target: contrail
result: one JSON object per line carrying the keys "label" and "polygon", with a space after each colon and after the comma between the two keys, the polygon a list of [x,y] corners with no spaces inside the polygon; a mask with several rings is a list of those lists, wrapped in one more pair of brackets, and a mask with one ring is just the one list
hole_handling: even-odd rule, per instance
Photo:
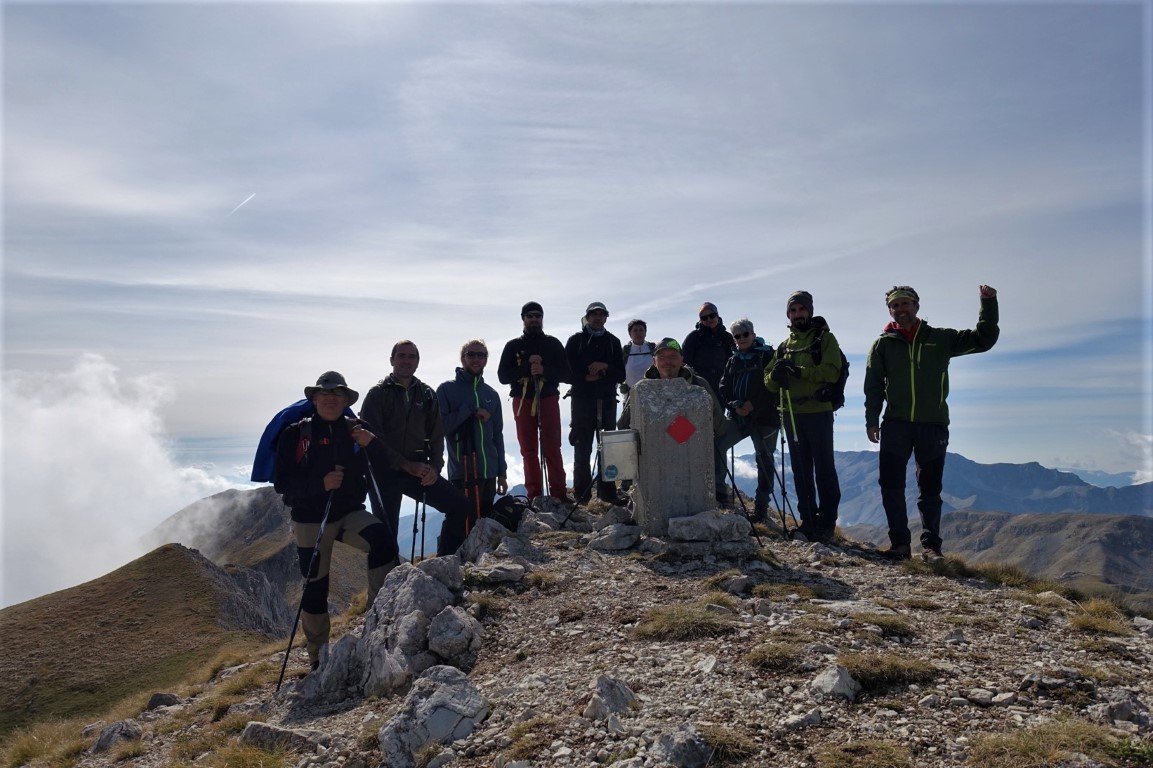
{"label": "contrail", "polygon": [[255,197],[255,193],[250,195],[230,212],[229,217],[242,207],[248,202]]}

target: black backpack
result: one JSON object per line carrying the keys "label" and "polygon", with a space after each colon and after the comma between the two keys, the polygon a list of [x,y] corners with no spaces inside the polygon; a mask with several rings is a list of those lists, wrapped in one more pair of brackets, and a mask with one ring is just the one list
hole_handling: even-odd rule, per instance
{"label": "black backpack", "polygon": [[529,499],[524,496],[505,495],[494,501],[490,518],[494,520],[512,532],[516,532],[525,513],[532,509]]}
{"label": "black backpack", "polygon": [[[819,401],[831,403],[834,411],[838,410],[845,405],[845,390],[850,365],[843,351],[839,350],[841,359],[839,376],[835,382],[823,384],[814,394],[814,398]],[[822,358],[821,349],[824,335],[828,328],[827,322],[820,316],[814,316],[811,321],[816,332],[808,351],[815,365],[820,365]],[[788,353],[787,346],[787,341],[780,343],[778,350],[778,357],[784,359]]]}

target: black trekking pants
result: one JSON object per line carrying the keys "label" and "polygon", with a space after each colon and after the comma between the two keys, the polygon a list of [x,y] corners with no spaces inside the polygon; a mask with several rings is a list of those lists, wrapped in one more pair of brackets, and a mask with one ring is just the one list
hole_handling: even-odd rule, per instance
{"label": "black trekking pants", "polygon": [[940,534],[943,476],[949,435],[947,426],[941,424],[917,423],[888,419],[883,422],[881,428],[879,463],[879,482],[892,546],[910,545],[911,538],[905,493],[907,467],[910,456],[914,458],[916,466],[916,480],[919,492],[917,504],[923,527],[920,539],[923,548],[940,551],[942,543]]}
{"label": "black trekking pants", "polygon": [[[399,534],[399,520],[401,503],[404,496],[423,502],[445,515],[436,549],[437,556],[454,554],[463,542],[465,521],[471,509],[471,504],[462,492],[442,477],[438,477],[433,485],[423,486],[417,478],[407,472],[394,470],[383,473],[379,480],[380,491],[384,510],[374,509],[374,513]],[[415,523],[419,524],[420,514],[418,510]]]}
{"label": "black trekking pants", "polygon": [[[597,411],[597,404],[600,403],[600,429],[614,429],[617,419],[617,402],[615,396],[602,399],[591,397],[582,397],[572,396],[569,442],[574,448],[573,479],[574,488],[578,501],[584,502],[591,498],[593,486],[591,459],[596,440],[596,432],[598,428]],[[597,478],[596,491],[598,498],[610,501],[616,501],[616,483],[601,480]]]}
{"label": "black trekking pants", "polygon": [[833,534],[837,523],[839,503],[841,496],[838,477],[834,461],[833,440],[833,427],[834,415],[831,410],[815,413],[796,413],[784,417],[797,500],[797,509],[804,533]]}

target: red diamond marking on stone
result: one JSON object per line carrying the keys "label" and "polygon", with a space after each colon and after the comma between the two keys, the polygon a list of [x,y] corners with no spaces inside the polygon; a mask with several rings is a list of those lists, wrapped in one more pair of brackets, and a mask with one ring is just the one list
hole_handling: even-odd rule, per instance
{"label": "red diamond marking on stone", "polygon": [[667,433],[679,444],[683,444],[690,439],[696,430],[694,424],[682,415],[678,415],[670,425],[666,429]]}

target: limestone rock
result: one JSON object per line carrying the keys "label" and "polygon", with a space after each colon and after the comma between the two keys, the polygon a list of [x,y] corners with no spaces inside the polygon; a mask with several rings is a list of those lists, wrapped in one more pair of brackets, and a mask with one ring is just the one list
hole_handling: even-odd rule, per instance
{"label": "limestone rock", "polygon": [[671,731],[663,733],[659,736],[649,754],[654,758],[679,768],[706,768],[712,756],[712,749],[703,739],[697,730],[691,725],[682,725]]}
{"label": "limestone rock", "polygon": [[481,554],[494,552],[506,535],[510,535],[510,531],[496,521],[490,518],[481,518],[473,527],[464,542],[456,553],[462,563],[476,562]]}
{"label": "limestone rock", "polygon": [[849,701],[854,701],[862,689],[861,685],[853,678],[846,668],[840,665],[834,665],[825,669],[810,683],[810,687],[816,692],[826,696],[843,698]]}
{"label": "limestone rock", "polygon": [[417,569],[437,580],[452,592],[459,593],[463,586],[463,573],[460,559],[456,554],[447,556],[440,556],[422,561],[416,565]]}
{"label": "limestone rock", "polygon": [[1148,729],[1151,723],[1149,711],[1145,704],[1132,692],[1122,689],[1110,689],[1099,692],[1099,703],[1089,706],[1086,711],[1090,718],[1106,724],[1114,724],[1120,722],[1134,723],[1142,730]]}
{"label": "limestone rock", "polygon": [[328,736],[320,731],[289,729],[261,722],[252,721],[247,724],[238,738],[239,744],[252,746],[267,750],[280,750],[313,752],[318,745],[327,746],[330,742]]}
{"label": "limestone rock", "polygon": [[599,551],[618,551],[633,548],[641,538],[641,530],[639,526],[616,523],[603,528],[591,538],[588,544],[589,548]]}
{"label": "limestone rock", "polygon": [[454,667],[436,666],[429,669],[415,681],[401,708],[378,733],[382,755],[387,755],[389,768],[415,768],[417,754],[426,746],[432,744],[449,744],[457,740],[466,738],[489,713],[488,705],[464,673]]}
{"label": "limestone rock", "polygon": [[450,605],[433,618],[428,631],[428,649],[446,663],[466,671],[471,670],[476,661],[484,633],[480,623],[461,608]]}
{"label": "limestone rock", "polygon": [[137,721],[132,719],[117,722],[104,728],[91,749],[92,754],[106,751],[122,741],[133,741],[140,740],[143,734],[143,729]]}
{"label": "limestone rock", "polygon": [[366,618],[366,633],[371,633],[378,623],[385,623],[395,617],[405,616],[414,611],[421,611],[427,616],[434,616],[454,601],[454,595],[442,582],[406,562],[398,566],[389,573]]}
{"label": "limestone rock", "polygon": [[597,679],[595,685],[596,689],[583,713],[584,718],[592,720],[608,720],[610,715],[624,713],[640,707],[639,699],[624,681],[601,674]]}
{"label": "limestone rock", "polygon": [[151,695],[150,699],[144,709],[150,711],[165,706],[175,706],[183,704],[183,700],[175,694],[158,692]]}
{"label": "limestone rock", "polygon": [[741,515],[726,513],[719,510],[707,510],[693,515],[671,518],[668,522],[668,535],[670,539],[694,542],[734,542],[747,540],[752,529],[750,523]]}
{"label": "limestone rock", "polygon": [[619,524],[628,525],[636,525],[632,514],[628,509],[618,506],[613,505],[601,515],[599,519],[593,522],[593,531],[600,531],[610,526]]}

